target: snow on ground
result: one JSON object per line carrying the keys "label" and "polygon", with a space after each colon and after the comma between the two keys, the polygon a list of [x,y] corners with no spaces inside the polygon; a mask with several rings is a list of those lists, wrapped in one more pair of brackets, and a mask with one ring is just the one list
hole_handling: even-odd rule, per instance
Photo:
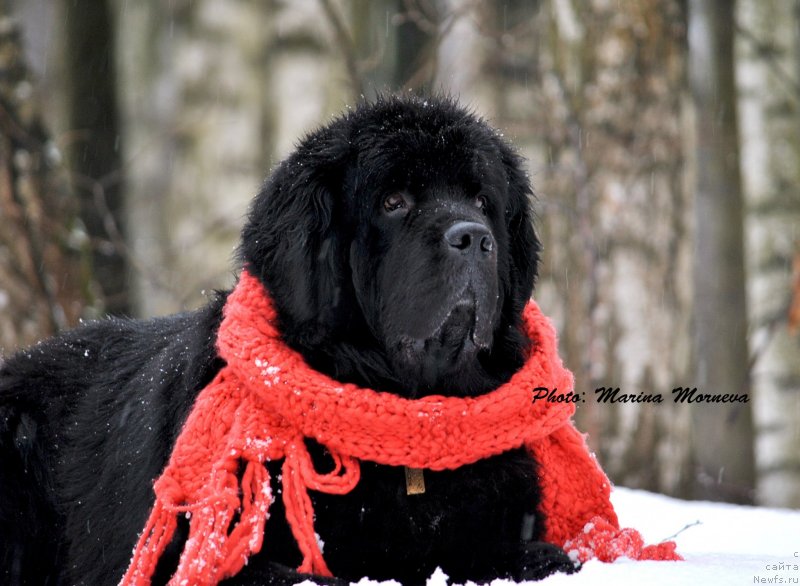
{"label": "snow on ground", "polygon": [[685,558],[685,562],[633,562],[625,559],[612,564],[590,561],[576,574],[571,576],[557,575],[538,583],[544,586],[612,585],[616,586],[639,585],[657,586],[700,585],[800,584],[800,511],[739,506],[727,504],[683,501],[655,494],[617,487],[611,496],[622,526],[636,528],[642,533],[647,543],[657,543],[691,525],[675,537],[678,552]]}
{"label": "snow on ground", "polygon": [[[636,562],[623,559],[609,565],[593,560],[585,564],[581,571],[572,575],[553,575],[542,581],[528,583],[546,586],[626,586],[741,585],[764,584],[800,584],[800,511],[739,506],[727,504],[682,501],[661,495],[618,487],[611,495],[622,527],[634,527],[642,533],[647,543],[656,543],[679,533],[674,539],[685,562]],[[445,586],[447,582],[445,575],[438,571],[428,580],[428,586]],[[509,586],[514,583],[505,580],[495,580],[491,586]],[[377,583],[364,579],[358,586],[373,586]]]}

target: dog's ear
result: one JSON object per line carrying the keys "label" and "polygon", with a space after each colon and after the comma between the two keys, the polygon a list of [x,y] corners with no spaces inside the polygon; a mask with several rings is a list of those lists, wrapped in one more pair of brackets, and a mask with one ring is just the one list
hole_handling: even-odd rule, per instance
{"label": "dog's ear", "polygon": [[542,247],[533,227],[533,214],[531,207],[533,192],[528,178],[522,167],[523,159],[504,143],[500,142],[501,161],[505,169],[508,188],[508,205],[506,211],[506,218],[509,234],[511,266],[511,293],[515,314],[520,312],[531,296],[538,272],[539,254]]}
{"label": "dog's ear", "polygon": [[265,284],[273,299],[281,321],[281,330],[292,334],[304,342],[315,343],[324,337],[336,318],[343,277],[346,273],[342,237],[336,229],[335,218],[339,212],[344,171],[349,151],[348,141],[328,128],[309,135],[287,159],[283,161],[267,180],[252,204],[242,235],[239,256],[244,267]]}

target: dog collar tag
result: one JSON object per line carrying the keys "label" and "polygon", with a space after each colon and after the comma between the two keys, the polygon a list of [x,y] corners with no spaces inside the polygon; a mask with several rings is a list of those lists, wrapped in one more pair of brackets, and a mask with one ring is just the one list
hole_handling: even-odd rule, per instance
{"label": "dog collar tag", "polygon": [[425,493],[426,489],[424,480],[423,469],[415,468],[405,467],[405,474],[407,495],[416,495]]}

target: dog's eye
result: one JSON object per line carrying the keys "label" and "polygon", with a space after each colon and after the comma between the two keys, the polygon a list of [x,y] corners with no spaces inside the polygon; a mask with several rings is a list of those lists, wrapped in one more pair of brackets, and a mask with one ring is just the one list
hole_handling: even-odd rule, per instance
{"label": "dog's eye", "polygon": [[406,200],[402,194],[397,193],[393,193],[385,198],[383,202],[383,207],[386,212],[392,212],[401,209],[405,208],[409,205]]}
{"label": "dog's eye", "polygon": [[487,197],[485,195],[481,194],[476,197],[475,201],[475,205],[478,209],[483,211],[486,209],[488,201],[487,202]]}

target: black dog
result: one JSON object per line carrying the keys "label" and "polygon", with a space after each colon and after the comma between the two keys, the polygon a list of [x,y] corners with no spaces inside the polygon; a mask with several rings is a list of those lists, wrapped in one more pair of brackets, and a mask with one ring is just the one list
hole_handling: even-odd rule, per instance
{"label": "black dog", "polygon": [[[539,245],[531,225],[529,184],[520,167],[520,159],[491,128],[447,99],[386,98],[361,106],[307,137],[272,175],[252,205],[240,246],[241,263],[267,286],[278,311],[281,333],[311,366],[338,379],[413,398],[429,394],[477,395],[494,389],[521,366],[527,343],[518,326],[536,275]],[[0,368],[0,580],[5,584],[115,584],[123,574],[153,502],[152,482],[160,473],[197,394],[222,366],[214,346],[226,293],[221,293],[202,310],[149,321],[109,320],[86,325],[9,358]],[[522,448],[451,471],[426,474],[426,494],[407,496],[403,470],[364,462],[360,484],[346,497],[313,493],[316,529],[325,543],[325,560],[338,579],[394,578],[405,584],[422,583],[438,565],[455,580],[538,579],[556,571],[575,570],[562,549],[540,542],[536,464]],[[304,578],[293,570],[301,560],[277,498],[267,524],[264,547],[229,584],[292,584]],[[164,583],[173,571],[187,530],[183,526],[158,567],[155,583]],[[312,446],[319,467],[325,468],[325,448]]]}

